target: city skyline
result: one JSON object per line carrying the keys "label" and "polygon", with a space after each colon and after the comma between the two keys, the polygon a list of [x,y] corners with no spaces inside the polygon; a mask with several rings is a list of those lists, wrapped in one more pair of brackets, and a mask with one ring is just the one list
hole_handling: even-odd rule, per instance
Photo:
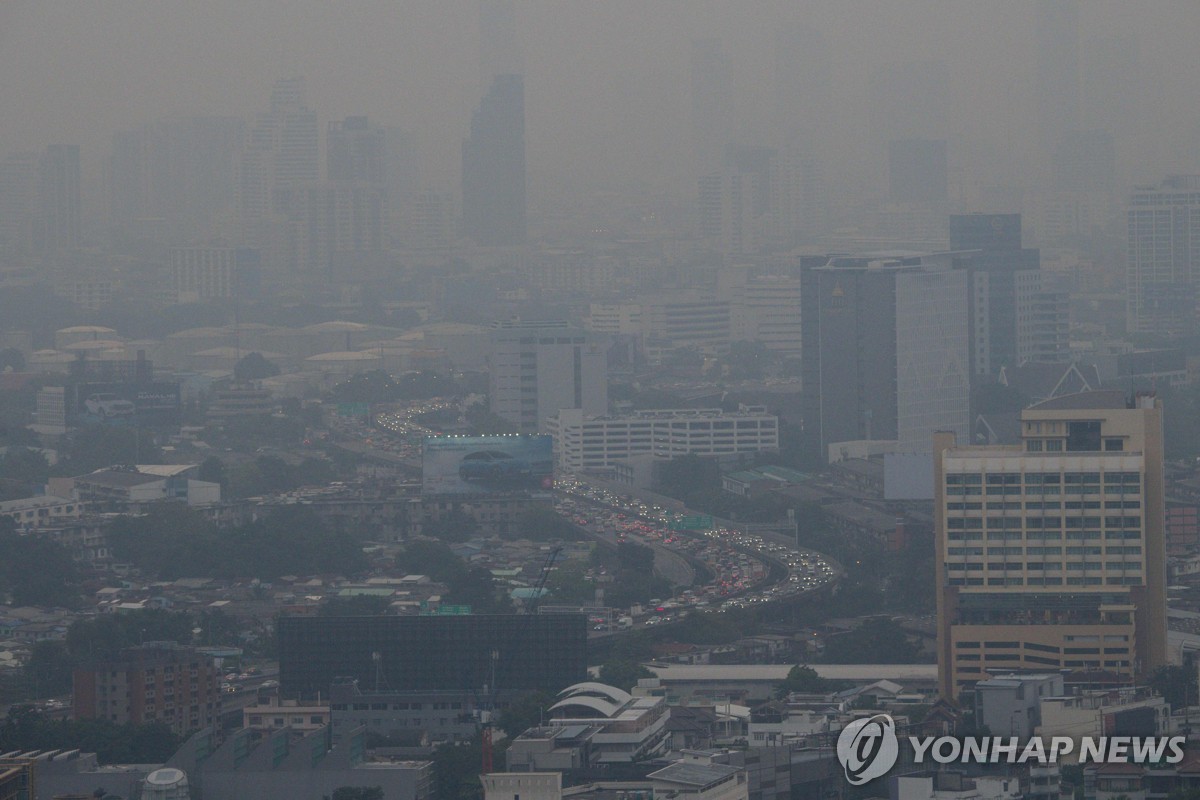
{"label": "city skyline", "polygon": [[[685,192],[691,187],[690,150],[680,138],[693,116],[688,64],[696,40],[717,38],[729,68],[734,114],[732,133],[740,143],[778,145],[779,125],[794,129],[797,123],[776,109],[780,97],[817,98],[821,123],[839,132],[826,158],[838,186],[879,186],[886,160],[868,132],[880,70],[915,62],[942,63],[948,72],[947,130],[953,183],[965,190],[1009,176],[1031,178],[1049,155],[1036,139],[1042,127],[1061,128],[1070,122],[1038,123],[1037,70],[1050,68],[1038,61],[1034,3],[977,5],[967,15],[944,3],[869,4],[851,14],[823,2],[798,7],[762,6],[745,15],[714,3],[599,6],[523,5],[515,10],[519,54],[487,57],[521,66],[526,80],[531,199],[539,206],[568,191],[635,185],[651,191]],[[73,9],[71,16],[16,3],[0,11],[5,30],[0,63],[10,78],[0,103],[13,111],[0,126],[6,149],[15,153],[50,141],[83,145],[85,202],[94,202],[99,166],[115,132],[166,118],[190,115],[253,117],[273,81],[302,74],[321,123],[361,114],[413,131],[426,166],[423,182],[442,188],[456,185],[459,167],[454,142],[462,138],[480,94],[480,9],[477,3],[362,5],[345,14],[317,4],[283,18],[277,6],[178,8],[131,2]],[[1084,129],[1117,125],[1121,185],[1156,181],[1161,173],[1194,171],[1200,114],[1168,100],[1187,91],[1183,31],[1195,29],[1200,11],[1187,4],[1159,4],[1129,15],[1119,3],[1087,3],[1077,16],[1081,46],[1075,118]],[[812,30],[833,63],[815,71],[808,89],[791,87],[788,71],[803,59],[781,59],[778,31]],[[1112,121],[1111,106],[1137,110],[1124,124]],[[891,43],[904,43],[901,57]]]}

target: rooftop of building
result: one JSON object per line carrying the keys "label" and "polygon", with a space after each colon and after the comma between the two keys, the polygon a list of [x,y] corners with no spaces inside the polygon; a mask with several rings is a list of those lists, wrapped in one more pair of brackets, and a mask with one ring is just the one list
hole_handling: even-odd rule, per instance
{"label": "rooftop of building", "polygon": [[1085,410],[1107,410],[1126,409],[1131,407],[1127,394],[1119,390],[1092,390],[1047,399],[1028,408],[1032,411]]}
{"label": "rooftop of building", "polygon": [[737,767],[720,764],[711,764],[689,761],[680,761],[651,773],[647,777],[652,780],[682,784],[702,789],[715,785],[731,778],[739,771]]}

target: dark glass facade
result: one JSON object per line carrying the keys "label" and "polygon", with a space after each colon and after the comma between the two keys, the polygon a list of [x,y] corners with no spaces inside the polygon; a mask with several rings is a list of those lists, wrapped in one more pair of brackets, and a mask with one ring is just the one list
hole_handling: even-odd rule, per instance
{"label": "dark glass facade", "polygon": [[499,696],[535,690],[554,692],[586,678],[587,618],[577,614],[551,614],[543,615],[482,615],[442,616],[282,617],[277,621],[281,692],[284,697],[307,697],[328,693],[334,677],[356,678],[363,690],[455,690],[483,694],[486,685]]}

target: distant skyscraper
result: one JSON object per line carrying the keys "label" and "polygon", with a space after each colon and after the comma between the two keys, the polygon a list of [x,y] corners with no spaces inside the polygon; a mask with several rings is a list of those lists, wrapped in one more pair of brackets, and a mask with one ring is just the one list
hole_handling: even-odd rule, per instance
{"label": "distant skyscraper", "polygon": [[951,103],[949,69],[942,61],[906,61],[884,65],[873,74],[871,87],[870,128],[878,143],[904,139],[943,139],[947,137]]}
{"label": "distant skyscraper", "polygon": [[242,153],[239,172],[239,217],[249,220],[261,219],[277,207],[282,190],[313,183],[319,179],[319,135],[316,113],[306,107],[303,96],[303,78],[295,77],[278,80],[272,89],[269,111],[258,116]]}
{"label": "distant skyscraper", "polygon": [[948,199],[948,172],[945,140],[905,139],[888,142],[889,198],[893,203],[912,203],[937,207],[944,206]]}
{"label": "distant skyscraper", "polygon": [[823,134],[835,123],[829,118],[832,92],[832,60],[828,43],[819,29],[806,22],[784,28],[776,32],[774,73],[775,89],[774,114],[778,131],[778,143],[786,146],[802,135],[806,138],[817,138],[821,144],[825,143]]}
{"label": "distant skyscraper", "polygon": [[1049,159],[1065,133],[1080,128],[1079,4],[1076,0],[1038,0],[1035,16],[1036,68],[1035,87],[1039,130],[1043,157]]}
{"label": "distant skyscraper", "polygon": [[523,76],[507,74],[497,76],[472,117],[470,132],[462,147],[462,194],[464,233],[481,246],[520,245],[526,240],[526,162],[524,132],[525,126]]}
{"label": "distant skyscraper", "polygon": [[36,223],[38,215],[39,157],[37,153],[16,153],[0,161],[0,250],[13,255],[30,254],[34,249],[36,238]]}
{"label": "distant skyscraper", "polygon": [[1045,286],[1038,249],[1022,248],[1021,217],[1017,214],[968,214],[949,216],[950,248],[956,251],[978,251],[962,257],[970,276],[970,327],[972,339],[972,373],[977,376],[995,378],[1000,368],[1016,366],[1028,362],[1058,362],[1069,356],[1069,328],[1068,297]]}
{"label": "distant skyscraper", "polygon": [[690,72],[691,79],[692,135],[696,168],[699,173],[710,173],[720,168],[727,147],[733,139],[734,97],[731,67],[718,39],[701,39],[692,41]]}
{"label": "distant skyscraper", "polygon": [[518,38],[518,29],[513,0],[479,0],[479,47],[481,91],[486,91],[498,75],[523,74],[524,70]]}
{"label": "distant skyscraper", "polygon": [[40,217],[38,227],[40,235],[40,244],[43,252],[50,253],[73,249],[79,246],[81,231],[80,150],[79,145],[49,145],[40,159],[39,172]]}
{"label": "distant skyscraper", "polygon": [[1114,190],[1116,181],[1115,172],[1116,153],[1112,135],[1102,130],[1065,131],[1059,139],[1053,153],[1053,165],[1056,188],[1067,192],[1085,192],[1110,193]]}
{"label": "distant skyscraper", "polygon": [[218,217],[234,208],[237,153],[245,135],[245,122],[239,118],[214,116],[165,119],[134,130],[116,132],[105,172],[109,224],[117,235],[136,232],[135,222],[152,219],[159,223],[163,234],[176,242],[212,237]]}
{"label": "distant skyscraper", "polygon": [[278,80],[272,89],[269,111],[258,116],[239,155],[237,174],[237,238],[241,244],[257,248],[262,252],[265,272],[284,282],[297,278],[312,262],[304,255],[302,220],[286,218],[302,206],[296,200],[319,179],[319,137],[316,113],[305,106],[303,94],[303,79],[298,77]]}
{"label": "distant skyscraper", "polygon": [[327,180],[365,183],[383,187],[386,174],[386,148],[385,129],[371,124],[366,116],[352,116],[340,121],[330,122],[326,130]]}
{"label": "distant skyscraper", "polygon": [[1197,288],[1200,283],[1200,248],[1194,244],[1200,236],[1200,176],[1171,176],[1160,187],[1138,188],[1131,195],[1127,213],[1127,325],[1130,332],[1170,336],[1195,333]]}
{"label": "distant skyscraper", "polygon": [[909,451],[929,452],[934,430],[952,430],[965,437],[969,427],[970,349],[968,322],[968,276],[966,270],[952,269],[947,260],[918,256],[835,258],[804,264],[801,274],[802,371],[804,387],[804,425],[823,459],[830,443],[857,440],[893,440]]}

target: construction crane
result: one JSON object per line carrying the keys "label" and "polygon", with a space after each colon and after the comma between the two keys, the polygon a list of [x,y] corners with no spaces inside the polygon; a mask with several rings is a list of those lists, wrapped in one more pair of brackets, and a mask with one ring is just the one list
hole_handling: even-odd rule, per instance
{"label": "construction crane", "polygon": [[547,556],[544,562],[537,582],[534,588],[533,594],[527,607],[527,613],[535,614],[546,585],[550,571],[563,549],[561,545],[553,548]]}
{"label": "construction crane", "polygon": [[[493,771],[494,766],[493,747],[493,718],[495,711],[495,700],[498,690],[496,683],[496,664],[500,655],[498,650],[492,650],[490,654],[490,684],[483,686],[483,708],[478,711],[481,728],[481,774],[485,775]],[[543,563],[541,570],[525,612],[532,615],[537,613],[537,609],[551,569],[564,547],[556,546],[551,549]]]}

